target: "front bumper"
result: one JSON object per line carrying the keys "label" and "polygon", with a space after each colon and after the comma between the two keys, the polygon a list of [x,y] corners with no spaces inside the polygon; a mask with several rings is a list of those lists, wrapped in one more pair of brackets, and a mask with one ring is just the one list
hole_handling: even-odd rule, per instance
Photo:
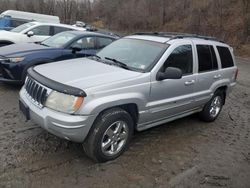
{"label": "front bumper", "polygon": [[82,143],[88,134],[89,131],[96,117],[95,115],[84,116],[76,115],[71,115],[62,113],[49,109],[45,107],[44,108],[40,108],[34,104],[33,103],[26,95],[25,90],[22,88],[20,92],[20,99],[22,103],[29,107],[29,115],[31,120],[38,124],[43,128],[49,132],[59,137],[72,141]]}
{"label": "front bumper", "polygon": [[7,63],[3,60],[1,60],[0,63],[0,80],[1,82],[12,83],[21,83],[21,81],[22,69],[20,64],[13,64]]}

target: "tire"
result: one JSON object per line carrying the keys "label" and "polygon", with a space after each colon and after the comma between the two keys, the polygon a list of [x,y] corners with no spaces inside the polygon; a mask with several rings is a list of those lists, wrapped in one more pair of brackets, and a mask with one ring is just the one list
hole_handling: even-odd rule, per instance
{"label": "tire", "polygon": [[199,114],[201,120],[207,122],[212,122],[216,120],[220,113],[222,109],[224,102],[225,98],[222,90],[217,90],[214,94],[210,101],[205,105],[203,109]]}
{"label": "tire", "polygon": [[124,110],[120,108],[113,108],[102,113],[98,116],[91,129],[83,145],[84,150],[87,156],[97,162],[104,162],[115,159],[120,156],[123,152],[127,150],[134,131],[134,123],[132,118],[129,113]]}

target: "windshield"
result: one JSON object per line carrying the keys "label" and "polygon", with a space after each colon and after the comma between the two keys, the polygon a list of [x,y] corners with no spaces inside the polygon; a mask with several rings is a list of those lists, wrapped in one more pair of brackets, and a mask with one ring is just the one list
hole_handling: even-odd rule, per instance
{"label": "windshield", "polygon": [[145,71],[148,68],[153,65],[153,64],[161,54],[166,48],[168,45],[164,43],[161,43],[143,40],[124,38],[123,38],[112,43],[106,47],[97,54],[100,58],[105,59],[109,58],[120,62],[125,64],[129,67]]}
{"label": "windshield", "polygon": [[26,23],[24,24],[19,26],[11,30],[11,32],[14,32],[19,33],[23,31],[24,30],[25,30],[30,27],[36,24],[32,23]]}
{"label": "windshield", "polygon": [[71,40],[78,35],[72,33],[66,32],[62,32],[47,39],[40,44],[51,47],[57,47],[55,48],[62,47]]}
{"label": "windshield", "polygon": [[0,15],[0,27],[9,27],[10,25],[10,17],[5,17],[4,15]]}

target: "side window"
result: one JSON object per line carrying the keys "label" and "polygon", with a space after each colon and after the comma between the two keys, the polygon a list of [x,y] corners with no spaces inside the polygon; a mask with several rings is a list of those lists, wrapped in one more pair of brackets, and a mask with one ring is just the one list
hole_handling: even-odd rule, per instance
{"label": "side window", "polygon": [[217,46],[217,49],[219,53],[221,61],[222,67],[222,68],[226,68],[234,66],[234,64],[232,56],[228,48],[227,47],[223,47]]}
{"label": "side window", "polygon": [[83,38],[78,40],[71,45],[72,46],[87,50],[88,48],[88,50],[91,49],[95,49],[95,37],[85,37]]}
{"label": "side window", "polygon": [[69,28],[60,27],[56,26],[52,28],[54,29],[54,35],[60,33],[61,32],[73,30]]}
{"label": "side window", "polygon": [[170,54],[170,55],[164,64],[164,69],[166,69],[168,67],[173,67],[178,68],[182,70],[182,74],[185,75],[194,73],[193,72],[193,61],[192,46],[190,45],[183,45],[178,47]]}
{"label": "side window", "polygon": [[113,40],[109,38],[102,37],[98,37],[97,40],[98,44],[98,48],[100,49],[103,48],[113,42]]}
{"label": "side window", "polygon": [[203,72],[210,71],[218,69],[218,65],[217,60],[213,46],[207,45],[197,45],[198,60],[199,64],[199,72]]}
{"label": "side window", "polygon": [[34,35],[49,36],[50,36],[50,26],[39,26],[38,27],[31,29],[33,30],[30,30],[34,32]]}

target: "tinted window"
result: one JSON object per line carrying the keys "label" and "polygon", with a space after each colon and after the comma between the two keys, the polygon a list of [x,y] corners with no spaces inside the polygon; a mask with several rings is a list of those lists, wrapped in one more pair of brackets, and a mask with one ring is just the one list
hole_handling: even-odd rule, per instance
{"label": "tinted window", "polygon": [[202,72],[214,70],[218,69],[218,65],[216,56],[214,50],[213,46],[205,45],[197,45],[197,49],[199,65],[199,72]]}
{"label": "tinted window", "polygon": [[83,49],[95,49],[95,37],[85,37],[83,38],[78,40],[74,43],[70,46],[72,46],[77,47]]}
{"label": "tinted window", "polygon": [[228,48],[226,47],[221,47],[217,46],[218,51],[220,56],[222,67],[223,68],[231,67],[235,65],[234,64],[232,56]]}
{"label": "tinted window", "polygon": [[97,39],[99,49],[100,48],[102,48],[108,45],[113,42],[113,40],[109,38],[99,37]]}
{"label": "tinted window", "polygon": [[166,61],[164,65],[164,69],[166,69],[168,67],[173,67],[178,68],[182,70],[183,75],[191,74],[193,71],[193,63],[192,46],[190,45],[184,45],[176,48],[171,54]]}
{"label": "tinted window", "polygon": [[49,36],[50,36],[50,26],[39,26],[38,27],[31,29],[33,30],[30,30],[34,32],[34,35]]}
{"label": "tinted window", "polygon": [[61,27],[53,27],[54,29],[54,34],[60,33],[61,32],[68,31],[72,30],[72,29]]}

